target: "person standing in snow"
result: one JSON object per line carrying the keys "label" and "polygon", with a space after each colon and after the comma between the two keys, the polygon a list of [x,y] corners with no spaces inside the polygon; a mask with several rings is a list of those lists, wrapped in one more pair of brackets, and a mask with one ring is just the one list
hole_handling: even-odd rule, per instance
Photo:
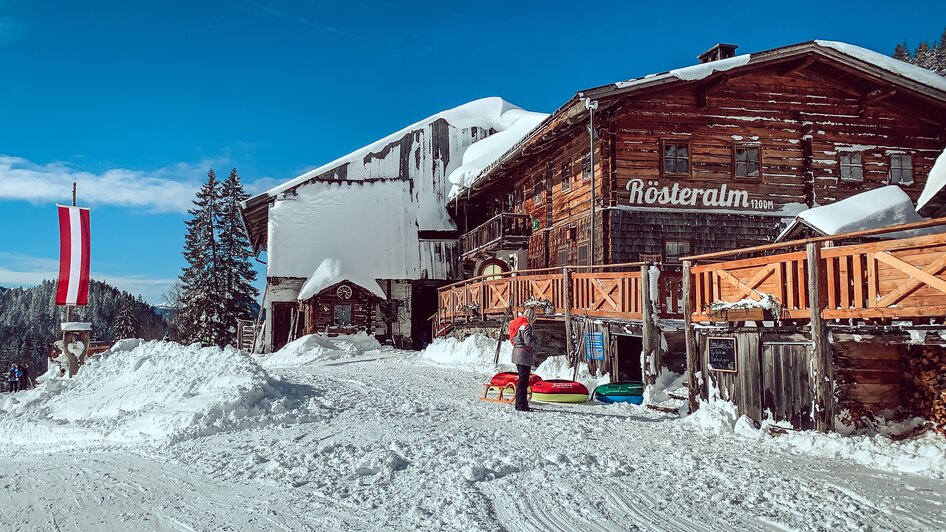
{"label": "person standing in snow", "polygon": [[534,307],[528,307],[522,315],[510,322],[509,331],[510,340],[513,346],[512,361],[518,367],[518,378],[515,393],[515,410],[520,411],[530,411],[527,395],[528,385],[532,366],[535,362],[536,356],[536,348],[538,344],[534,334],[533,325],[535,318],[535,311]]}
{"label": "person standing in snow", "polygon": [[31,383],[29,373],[29,369],[28,364],[24,363],[21,367],[20,390],[25,390],[31,388]]}
{"label": "person standing in snow", "polygon": [[17,368],[15,364],[11,364],[11,366],[8,372],[8,379],[9,389],[10,393],[16,392],[18,385]]}

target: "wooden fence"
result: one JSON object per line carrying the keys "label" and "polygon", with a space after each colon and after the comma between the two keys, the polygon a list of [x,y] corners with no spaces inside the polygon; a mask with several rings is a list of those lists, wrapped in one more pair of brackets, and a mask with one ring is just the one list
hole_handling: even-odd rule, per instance
{"label": "wooden fence", "polygon": [[[508,312],[513,313],[527,304],[545,306],[546,313],[564,315],[567,311],[573,315],[607,318],[638,320],[642,319],[644,300],[642,290],[642,268],[640,262],[609,266],[587,267],[570,266],[565,268],[507,272],[499,275],[474,278],[439,289],[438,321],[442,324],[503,316]],[[660,318],[682,318],[682,274],[678,271],[660,271],[656,304]],[[593,270],[626,270],[622,271],[597,271]]]}

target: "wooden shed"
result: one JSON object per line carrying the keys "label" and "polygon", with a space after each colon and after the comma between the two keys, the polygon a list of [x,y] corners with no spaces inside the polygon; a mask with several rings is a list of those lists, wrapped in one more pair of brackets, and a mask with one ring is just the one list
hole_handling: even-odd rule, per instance
{"label": "wooden shed", "polygon": [[314,334],[318,333],[334,336],[373,330],[377,307],[383,300],[366,288],[346,280],[327,287],[308,299],[300,302],[305,334]]}

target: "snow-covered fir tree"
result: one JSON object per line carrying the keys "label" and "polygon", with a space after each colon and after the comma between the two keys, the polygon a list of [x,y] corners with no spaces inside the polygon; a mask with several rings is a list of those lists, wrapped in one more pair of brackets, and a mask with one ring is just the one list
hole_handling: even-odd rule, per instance
{"label": "snow-covered fir tree", "polygon": [[256,279],[256,273],[252,268],[250,261],[252,255],[248,236],[241,219],[240,203],[249,197],[242,185],[237,170],[233,167],[228,177],[222,184],[220,191],[219,216],[217,220],[218,256],[217,265],[223,285],[221,291],[224,297],[224,315],[227,325],[227,343],[236,343],[236,320],[249,318],[258,290],[250,284]]}
{"label": "snow-covered fir tree", "polygon": [[946,76],[946,29],[945,29],[939,40],[932,45],[924,41],[919,44],[914,52],[911,54],[910,49],[906,42],[896,45],[893,56],[895,58],[928,69],[941,75]]}
{"label": "snow-covered fir tree", "polygon": [[186,222],[187,228],[183,254],[187,263],[181,277],[181,305],[176,320],[181,338],[185,342],[200,342],[205,344],[222,346],[227,344],[227,328],[224,299],[222,291],[223,283],[218,265],[219,253],[215,231],[219,215],[219,203],[220,185],[212,168],[208,173],[208,179],[197,194],[193,208],[188,211],[192,218]]}
{"label": "snow-covered fir tree", "polygon": [[123,300],[119,306],[118,312],[113,325],[113,339],[139,338],[139,330],[136,317],[133,311],[132,305],[128,300]]}

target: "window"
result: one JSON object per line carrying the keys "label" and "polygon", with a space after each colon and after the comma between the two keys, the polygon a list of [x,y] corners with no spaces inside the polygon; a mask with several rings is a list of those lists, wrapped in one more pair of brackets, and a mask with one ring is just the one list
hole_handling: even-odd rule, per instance
{"label": "window", "polygon": [[591,173],[591,159],[589,154],[585,154],[582,159],[582,180],[590,179]]}
{"label": "window", "polygon": [[759,146],[742,146],[736,145],[734,148],[734,176],[738,178],[758,178],[761,174],[761,150]]}
{"label": "window", "polygon": [[558,266],[565,266],[567,263],[567,248],[560,248],[557,253],[557,262]]}
{"label": "window", "polygon": [[570,189],[571,183],[571,166],[569,162],[567,162],[562,165],[561,170],[561,187],[562,191],[566,191]]}
{"label": "window", "polygon": [[670,142],[663,142],[663,173],[678,175],[684,174],[689,175],[690,170],[689,157],[689,145],[686,143]]}
{"label": "window", "polygon": [[909,185],[913,184],[913,177],[912,156],[905,154],[892,154],[890,157],[890,184],[900,184]]}
{"label": "window", "polygon": [[840,153],[840,176],[842,180],[851,181],[863,181],[863,157],[861,153]]}
{"label": "window", "polygon": [[500,274],[504,272],[503,268],[498,264],[488,264],[481,269],[481,275],[484,276],[486,281],[494,280],[500,278]]}
{"label": "window", "polygon": [[334,324],[337,326],[352,326],[352,305],[334,305]]}
{"label": "window", "polygon": [[542,182],[536,182],[533,188],[533,193],[534,203],[538,203],[542,202],[544,187]]}
{"label": "window", "polygon": [[581,266],[588,265],[589,263],[589,244],[585,244],[578,247],[577,254],[577,264]]}
{"label": "window", "polygon": [[686,256],[690,254],[690,241],[683,241],[669,240],[665,242],[665,252],[664,254],[667,262],[679,262],[680,257]]}

